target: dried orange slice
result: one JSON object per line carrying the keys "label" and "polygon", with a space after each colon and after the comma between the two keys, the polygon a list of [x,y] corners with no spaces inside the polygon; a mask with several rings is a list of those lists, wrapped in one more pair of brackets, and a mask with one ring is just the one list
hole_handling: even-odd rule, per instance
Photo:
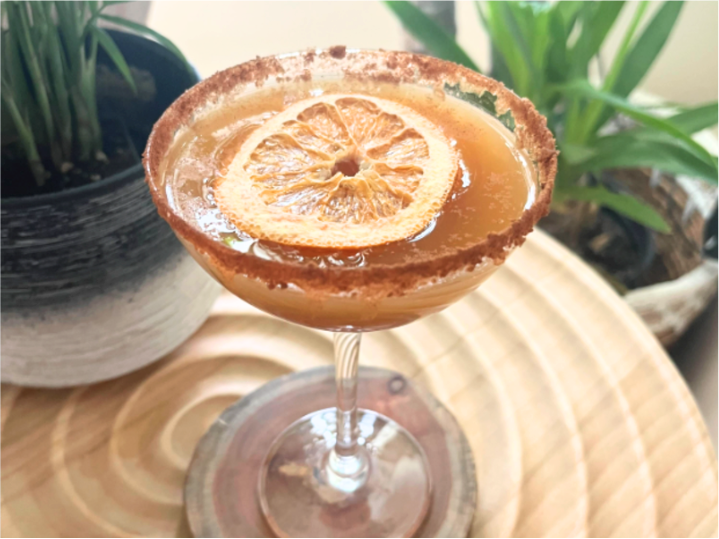
{"label": "dried orange slice", "polygon": [[327,95],[300,101],[270,119],[249,136],[216,186],[215,195],[220,210],[240,229],[256,237],[290,245],[342,249],[375,246],[406,238],[422,231],[444,204],[457,172],[458,158],[446,137],[435,125],[408,107],[383,99],[354,95]]}

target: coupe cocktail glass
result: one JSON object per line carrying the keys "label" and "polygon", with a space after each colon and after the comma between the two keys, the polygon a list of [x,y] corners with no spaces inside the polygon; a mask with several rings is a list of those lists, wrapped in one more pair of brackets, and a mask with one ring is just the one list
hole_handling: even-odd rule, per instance
{"label": "coupe cocktail glass", "polygon": [[[547,212],[556,169],[555,145],[544,120],[527,100],[522,100],[495,81],[451,63],[413,54],[335,48],[254,60],[214,75],[180,97],[155,125],[145,155],[147,178],[157,208],[195,259],[229,291],[258,308],[289,321],[334,332],[337,406],[300,417],[268,446],[258,488],[260,504],[269,525],[279,536],[411,536],[419,529],[430,503],[433,484],[424,450],[407,430],[383,414],[356,407],[361,333],[399,326],[443,309],[472,291],[493,273]],[[306,249],[259,240],[234,227],[214,202],[212,184],[252,130],[288,105],[303,98],[334,93],[381,96],[412,106],[445,131],[462,155],[461,169],[443,209],[421,233],[390,245],[354,250]]]}

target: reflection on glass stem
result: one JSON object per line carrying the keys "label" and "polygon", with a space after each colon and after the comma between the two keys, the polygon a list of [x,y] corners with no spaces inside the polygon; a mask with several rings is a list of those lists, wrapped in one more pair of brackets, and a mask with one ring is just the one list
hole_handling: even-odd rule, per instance
{"label": "reflection on glass stem", "polygon": [[326,468],[329,483],[334,487],[345,492],[354,492],[365,484],[369,470],[369,461],[366,448],[358,442],[357,408],[356,404],[358,367],[361,333],[339,332],[334,334],[334,347],[337,395],[337,436],[335,446],[328,456]]}

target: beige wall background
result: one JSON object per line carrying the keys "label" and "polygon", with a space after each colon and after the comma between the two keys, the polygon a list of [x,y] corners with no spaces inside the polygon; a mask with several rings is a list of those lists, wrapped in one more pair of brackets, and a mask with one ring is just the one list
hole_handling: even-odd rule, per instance
{"label": "beige wall background", "polygon": [[[150,6],[148,24],[174,41],[204,76],[254,57],[316,47],[323,47],[340,44],[361,48],[402,49],[405,36],[395,18],[384,5],[378,2],[356,2],[284,1],[272,2],[154,1]],[[642,90],[675,102],[693,104],[717,98],[718,61],[717,50],[718,9],[716,1],[702,2],[686,2],[670,40],[641,86]],[[488,66],[489,50],[488,40],[479,23],[473,2],[457,2],[458,41],[482,67]],[[628,2],[613,33],[609,36],[604,57],[610,60],[637,5]]]}

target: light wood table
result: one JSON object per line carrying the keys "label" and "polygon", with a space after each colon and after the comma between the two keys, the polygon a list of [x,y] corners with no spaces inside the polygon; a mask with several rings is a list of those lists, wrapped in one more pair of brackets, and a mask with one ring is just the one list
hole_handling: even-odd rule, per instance
{"label": "light wood table", "polygon": [[[396,330],[366,336],[361,363],[398,370],[429,389],[452,410],[466,432],[476,460],[479,501],[472,530],[474,536],[715,536],[717,532],[717,463],[699,412],[682,378],[655,339],[617,295],[584,264],[544,234],[536,232],[481,289],[440,314]],[[114,381],[68,390],[29,390],[2,385],[2,535],[7,536],[168,536],[188,534],[183,512],[182,489],[186,469],[197,441],[224,407],[278,375],[332,362],[330,335],[273,319],[229,296],[221,296],[210,319],[185,345],[159,363]]]}

